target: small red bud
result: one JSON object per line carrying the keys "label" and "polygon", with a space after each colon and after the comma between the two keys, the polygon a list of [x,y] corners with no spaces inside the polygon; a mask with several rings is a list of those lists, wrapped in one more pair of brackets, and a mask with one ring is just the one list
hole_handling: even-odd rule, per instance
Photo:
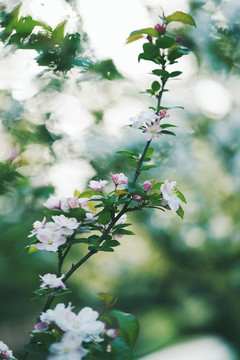
{"label": "small red bud", "polygon": [[159,34],[164,34],[166,30],[166,27],[162,26],[164,25],[156,24],[154,28],[156,29]]}
{"label": "small red bud", "polygon": [[181,36],[177,36],[176,38],[176,42],[181,42],[182,41],[182,37]]}
{"label": "small red bud", "polygon": [[147,40],[152,43],[152,36],[148,35],[147,36]]}

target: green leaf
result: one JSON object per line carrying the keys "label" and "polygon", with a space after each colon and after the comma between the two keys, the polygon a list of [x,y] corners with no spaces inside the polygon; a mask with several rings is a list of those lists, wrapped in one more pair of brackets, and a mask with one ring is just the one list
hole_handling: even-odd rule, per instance
{"label": "green leaf", "polygon": [[52,35],[52,40],[57,43],[59,43],[63,41],[64,37],[64,32],[67,21],[66,20],[57,25],[57,27],[53,30]]}
{"label": "green leaf", "polygon": [[176,44],[176,40],[168,36],[164,36],[160,37],[160,38],[156,40],[156,44],[158,48],[166,49],[171,47]]}
{"label": "green leaf", "polygon": [[141,34],[134,34],[132,35],[131,35],[127,38],[126,43],[127,44],[131,43],[140,39],[141,38],[143,38],[143,35]]}
{"label": "green leaf", "polygon": [[110,212],[104,209],[104,210],[101,211],[98,215],[98,221],[100,224],[107,225],[111,220],[111,216]]}
{"label": "green leaf", "polygon": [[142,165],[141,170],[148,170],[153,168],[157,168],[157,166],[155,165],[145,165],[147,166],[143,166]]}
{"label": "green leaf", "polygon": [[114,252],[114,249],[111,247],[109,247],[105,246],[107,247],[101,246],[98,248],[100,251],[109,252]]}
{"label": "green leaf", "polygon": [[112,310],[112,311],[108,313],[108,314],[116,319],[119,325],[119,326],[123,333],[124,338],[127,344],[132,347],[134,344],[136,340],[138,334],[139,328],[138,322],[135,316],[131,314],[125,313],[118,310]]}
{"label": "green leaf", "polygon": [[144,55],[145,59],[149,60],[153,60],[159,57],[160,53],[159,55],[159,50],[157,46],[151,43],[147,43],[143,44]]}
{"label": "green leaf", "polygon": [[175,71],[171,73],[170,72],[169,77],[176,77],[182,74],[182,72],[180,71]]}
{"label": "green leaf", "polygon": [[158,81],[154,81],[151,86],[151,87],[154,92],[157,92],[160,88],[161,86],[159,82]]}
{"label": "green leaf", "polygon": [[94,195],[101,195],[102,197],[102,192],[98,191],[90,190],[88,190],[84,192],[79,195],[79,198],[89,198],[93,196]]}
{"label": "green leaf", "polygon": [[167,79],[170,75],[168,71],[160,69],[156,69],[152,71],[153,74],[159,76],[163,77]]}
{"label": "green leaf", "polygon": [[146,154],[145,155],[146,157],[150,157],[154,152],[154,148],[153,147],[149,147],[147,150]]}
{"label": "green leaf", "polygon": [[107,309],[108,309],[114,305],[117,301],[117,298],[114,298],[114,296],[108,293],[98,293],[98,297],[102,300],[103,300]]}
{"label": "green leaf", "polygon": [[175,189],[175,192],[178,198],[180,198],[183,202],[187,204],[187,202],[185,196],[177,189]]}
{"label": "green leaf", "polygon": [[67,217],[74,217],[78,219],[82,219],[85,218],[86,210],[83,210],[85,209],[78,207],[80,208],[74,208],[69,211],[66,216]]}
{"label": "green leaf", "polygon": [[184,216],[184,212],[181,206],[179,206],[179,208],[177,212],[176,212],[178,216],[182,218],[182,220]]}
{"label": "green leaf", "polygon": [[192,25],[192,26],[196,27],[196,25],[195,21],[192,16],[183,12],[179,11],[177,11],[170,15],[165,18],[167,24],[174,21],[179,22],[186,24]]}
{"label": "green leaf", "polygon": [[144,34],[149,35],[155,37],[159,37],[159,35],[156,29],[149,27],[151,28],[146,28],[138,30],[136,30],[130,33],[130,36],[141,34]]}
{"label": "green leaf", "polygon": [[48,333],[44,333],[34,332],[36,333],[32,333],[32,336],[36,342],[40,342],[45,344],[48,345],[53,344],[51,343],[56,342],[58,335],[57,333],[52,334]]}
{"label": "green leaf", "polygon": [[119,337],[116,338],[110,341],[111,351],[112,356],[111,359],[114,360],[134,360],[134,356],[133,351],[126,343],[123,338]]}
{"label": "green leaf", "polygon": [[112,233],[115,234],[130,235],[135,235],[135,233],[129,230],[125,229],[119,229],[117,230],[116,230]]}
{"label": "green leaf", "polygon": [[103,244],[103,247],[115,247],[121,245],[119,241],[115,240],[107,240],[109,241],[105,241]]}
{"label": "green leaf", "polygon": [[161,182],[154,184],[151,189],[151,192],[153,192],[157,190],[160,190],[162,184],[164,184],[164,182]]}
{"label": "green leaf", "polygon": [[118,71],[116,67],[111,59],[106,59],[108,60],[103,60],[93,65],[89,66],[89,70],[99,73],[104,79],[111,80],[123,78],[123,77]]}
{"label": "green leaf", "polygon": [[116,153],[131,157],[135,157],[139,158],[139,153],[131,151],[127,151],[127,150],[125,151],[117,151]]}
{"label": "green leaf", "polygon": [[28,345],[24,345],[24,350],[25,350],[30,353],[41,353],[46,354],[48,353],[48,349],[47,345],[43,344],[26,344]]}
{"label": "green leaf", "polygon": [[166,129],[164,128],[173,127],[178,127],[176,125],[168,124],[161,124],[161,128]]}
{"label": "green leaf", "polygon": [[168,54],[168,58],[171,63],[175,60],[185,55],[186,55],[192,51],[189,49],[181,48],[177,48],[175,49]]}
{"label": "green leaf", "polygon": [[88,242],[92,245],[98,245],[100,241],[99,242],[100,238],[100,237],[96,235],[93,235],[88,238]]}
{"label": "green leaf", "polygon": [[166,130],[163,130],[160,132],[167,135],[176,136],[176,134],[170,131]]}

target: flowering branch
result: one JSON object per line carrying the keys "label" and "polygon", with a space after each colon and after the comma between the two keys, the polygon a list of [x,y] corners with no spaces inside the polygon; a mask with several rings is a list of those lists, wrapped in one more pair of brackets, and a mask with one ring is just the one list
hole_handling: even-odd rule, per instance
{"label": "flowering branch", "polygon": [[[68,291],[65,284],[72,274],[90,258],[99,251],[114,251],[113,247],[121,245],[118,239],[125,235],[135,234],[125,228],[131,224],[125,223],[127,212],[150,208],[164,210],[172,210],[182,217],[184,213],[181,204],[186,201],[185,197],[176,187],[176,181],[157,182],[148,180],[144,181],[137,181],[142,171],[157,167],[153,165],[144,165],[143,163],[151,160],[151,156],[154,150],[150,145],[153,139],[165,135],[176,135],[167,129],[176,125],[163,123],[169,116],[167,112],[168,108],[161,106],[162,97],[168,80],[182,74],[178,71],[170,72],[166,71],[167,65],[175,64],[177,59],[188,53],[188,49],[182,48],[179,44],[180,40],[178,35],[175,39],[167,31],[167,25],[173,21],[178,21],[195,26],[195,22],[190,15],[178,12],[163,18],[163,23],[151,28],[143,29],[132,32],[126,42],[129,43],[147,35],[147,43],[143,43],[143,51],[137,59],[151,61],[160,67],[153,70],[152,74],[157,76],[159,81],[154,81],[146,92],[157,98],[157,106],[142,112],[138,116],[130,118],[132,128],[139,130],[145,134],[146,143],[142,153],[127,151],[117,152],[128,157],[137,165],[131,182],[123,173],[116,174],[110,173],[115,189],[106,195],[104,192],[109,180],[91,180],[88,186],[91,189],[80,193],[76,189],[72,198],[49,198],[44,205],[47,207],[46,214],[42,221],[36,221],[33,225],[33,229],[29,237],[34,237],[29,246],[30,250],[44,250],[58,253],[58,261],[57,274],[47,274],[40,276],[42,283],[39,290],[35,291],[36,295],[47,296],[47,300],[38,319],[22,359],[25,360],[30,352],[43,350],[51,353],[47,360],[70,360],[81,359],[89,355],[94,358],[108,360],[119,359],[119,354],[125,354],[122,360],[133,360],[133,346],[138,333],[138,325],[134,316],[115,310],[104,314],[104,319],[111,323],[113,317],[119,326],[119,329],[107,329],[98,313],[87,307],[81,310],[78,314],[74,313],[72,305],[57,304],[54,310],[50,308],[56,296]],[[62,266],[73,245],[82,244],[88,244],[88,253],[72,266],[66,274],[62,274]],[[113,296],[106,294],[101,296],[107,310],[114,304]],[[11,351],[5,347],[0,355],[11,354],[6,359],[13,359]],[[84,238],[83,235],[94,231],[94,235]],[[119,186],[125,186],[122,190]]]}

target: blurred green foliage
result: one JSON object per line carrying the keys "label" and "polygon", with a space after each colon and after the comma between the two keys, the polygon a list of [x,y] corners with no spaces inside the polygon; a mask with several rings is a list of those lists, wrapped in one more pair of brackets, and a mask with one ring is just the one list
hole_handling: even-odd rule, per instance
{"label": "blurred green foliage", "polygon": [[[198,109],[184,111],[184,116],[193,132],[189,135],[185,130],[176,131],[177,141],[167,139],[155,144],[154,159],[159,168],[151,171],[150,178],[178,177],[181,188],[187,195],[188,204],[185,208],[185,221],[165,214],[161,217],[151,211],[140,212],[130,220],[135,223],[136,237],[122,240],[126,253],[119,259],[116,254],[104,254],[89,262],[70,282],[73,292],[59,300],[66,303],[71,300],[79,309],[87,304],[101,310],[100,301],[96,300],[96,292],[107,290],[119,298],[117,307],[124,311],[134,313],[140,321],[140,335],[137,347],[137,354],[147,353],[189,336],[200,334],[217,334],[226,339],[240,354],[239,335],[240,270],[239,215],[240,192],[239,181],[240,166],[239,129],[239,104],[235,101],[226,115],[216,119]],[[29,172],[44,173],[56,160],[55,145],[60,142],[64,153],[65,149],[64,136],[51,127],[51,113],[45,114],[38,124],[25,117],[24,108],[27,104],[13,100],[10,94],[3,91],[10,105],[1,109],[2,130],[10,137],[13,152],[0,163],[0,227],[1,237],[0,272],[1,292],[0,337],[12,348],[19,349],[27,339],[26,331],[31,329],[42,305],[39,301],[28,301],[39,286],[38,275],[55,271],[56,266],[54,256],[40,252],[28,256],[26,247],[32,222],[43,218],[42,203],[55,190],[50,186],[32,184],[32,176],[24,174],[23,167],[30,166]],[[196,20],[198,30],[192,31],[179,29],[179,33],[183,38],[183,45],[190,46],[197,58],[198,74],[215,79],[221,75],[229,83],[232,78],[239,86],[239,42],[240,25],[236,15],[239,11],[239,5],[234,1],[235,10],[226,11],[226,4],[218,0],[212,3],[225,14],[225,24],[220,23],[213,18],[214,9],[205,9],[206,1],[190,1],[191,13]],[[89,74],[90,69],[99,72],[106,79],[118,78],[119,74],[111,61],[99,63],[84,55],[80,46],[82,39],[79,35],[63,35],[64,23],[53,29],[44,24],[38,24],[30,17],[18,18],[15,9],[13,14],[2,13],[1,27],[6,29],[1,33],[1,40],[22,49],[35,46],[39,54],[36,60],[40,65],[47,65],[55,71],[64,73],[76,65]],[[95,179],[105,179],[110,170],[131,174],[131,163],[127,163],[125,157],[109,150],[113,144],[106,138],[100,152],[96,138],[88,136],[89,145],[88,160],[96,172]],[[39,144],[52,155],[43,159],[39,166],[36,159],[31,162],[23,155],[28,144]],[[59,91],[64,87],[66,78],[54,78],[41,92],[47,96],[54,90]],[[91,112],[96,118],[94,128],[99,138],[103,131],[104,111],[98,109]],[[141,145],[131,139],[125,149],[120,140],[115,146],[122,150],[138,151]],[[67,265],[85,253],[85,248],[80,248]],[[35,26],[42,26],[43,34],[31,34]],[[229,86],[228,91],[232,97],[236,88]],[[61,37],[53,41],[54,34],[59,31]],[[69,57],[65,57],[65,51],[70,47]],[[141,256],[137,264],[132,260]],[[111,266],[111,255],[114,260]]]}

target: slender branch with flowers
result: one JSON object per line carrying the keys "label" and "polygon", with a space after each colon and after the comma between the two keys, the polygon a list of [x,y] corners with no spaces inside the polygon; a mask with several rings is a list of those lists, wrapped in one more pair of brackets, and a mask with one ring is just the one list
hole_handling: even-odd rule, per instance
{"label": "slender branch with flowers", "polygon": [[[130,127],[141,131],[145,137],[146,143],[141,153],[126,150],[117,152],[131,159],[135,164],[135,171],[130,181],[123,173],[110,173],[109,180],[91,180],[86,191],[80,193],[77,189],[71,198],[61,198],[51,197],[44,204],[45,208],[43,220],[34,222],[30,236],[29,252],[40,251],[47,251],[57,254],[58,263],[56,274],[47,273],[39,276],[41,284],[35,294],[47,298],[35,327],[31,334],[30,342],[25,347],[25,352],[20,359],[24,360],[32,353],[39,352],[44,354],[48,360],[113,359],[129,360],[134,359],[133,347],[138,333],[138,324],[135,316],[116,310],[110,310],[115,301],[111,294],[100,294],[99,297],[105,302],[105,308],[101,314],[88,307],[83,308],[79,313],[74,313],[74,308],[70,303],[66,306],[62,303],[58,303],[54,309],[50,308],[53,302],[58,295],[70,292],[66,285],[68,279],[91,257],[100,252],[113,252],[115,247],[119,246],[121,237],[135,234],[126,228],[132,224],[127,223],[127,213],[149,208],[175,211],[182,219],[184,214],[181,204],[186,203],[184,195],[176,188],[176,181],[167,181],[157,182],[153,180],[138,180],[141,173],[157,166],[144,164],[150,160],[154,150],[151,146],[152,141],[164,135],[176,135],[168,129],[176,126],[166,121],[169,117],[168,108],[160,104],[168,80],[182,74],[178,71],[168,72],[165,68],[176,63],[177,59],[187,54],[189,50],[180,45],[181,38],[168,33],[167,27],[169,23],[176,21],[195,26],[195,22],[191,16],[180,11],[166,17],[162,16],[162,24],[158,24],[153,28],[148,28],[135,31],[130,34],[127,44],[142,38],[147,40],[143,45],[143,51],[137,59],[153,62],[157,67],[151,73],[159,78],[151,84],[151,88],[145,91],[156,98],[156,108],[152,107],[143,111],[138,115],[130,118]],[[85,256],[78,261],[63,275],[62,268],[65,260],[74,247],[88,245],[88,251]],[[15,359],[12,353],[4,343],[0,342],[0,358],[9,359]],[[113,188],[106,191],[109,185]],[[110,324],[115,324],[113,329]]]}

